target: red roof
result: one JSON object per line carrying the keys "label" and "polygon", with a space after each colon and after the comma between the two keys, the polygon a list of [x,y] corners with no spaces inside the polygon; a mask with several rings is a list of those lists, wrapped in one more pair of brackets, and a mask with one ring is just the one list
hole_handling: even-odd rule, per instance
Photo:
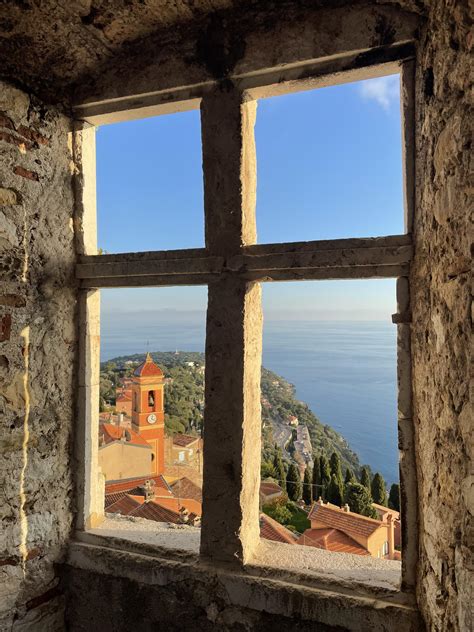
{"label": "red roof", "polygon": [[370,555],[367,550],[349,536],[341,531],[331,528],[326,528],[322,529],[307,529],[300,537],[296,543],[300,545],[311,546],[333,552],[341,552],[362,555]]}
{"label": "red roof", "polygon": [[136,368],[133,374],[136,377],[162,377],[163,373],[161,369],[153,362],[151,355],[147,353],[145,361]]}
{"label": "red roof", "polygon": [[125,435],[127,444],[146,446],[151,449],[151,447],[147,441],[139,434],[132,429],[114,425],[112,424],[104,423],[99,427],[106,444],[108,444],[114,441],[120,441]]}
{"label": "red roof", "polygon": [[172,510],[161,505],[155,500],[152,500],[137,507],[130,512],[130,515],[160,522],[168,522],[178,524],[183,522],[180,513]]}
{"label": "red roof", "polygon": [[308,516],[309,521],[317,521],[323,523],[329,528],[333,528],[345,532],[351,532],[366,537],[368,537],[383,524],[381,521],[373,519],[348,511],[316,502],[314,503]]}
{"label": "red roof", "polygon": [[183,499],[192,499],[202,504],[202,489],[187,477],[183,477],[170,484],[171,489],[175,497]]}
{"label": "red roof", "polygon": [[296,544],[296,539],[293,533],[287,529],[282,525],[267,515],[262,513],[260,516],[260,537],[270,540],[285,543],[292,544]]}
{"label": "red roof", "polygon": [[168,485],[162,475],[156,476],[147,476],[115,481],[106,482],[105,487],[105,492],[106,496],[120,492],[135,493],[136,489],[144,484],[148,480],[154,481],[155,485],[155,493],[164,496],[171,496],[173,495]]}
{"label": "red roof", "polygon": [[116,396],[116,402],[125,401],[131,401],[132,398],[131,398],[129,394],[125,392],[122,392]]}
{"label": "red roof", "polygon": [[124,495],[124,496],[111,505],[106,508],[107,513],[118,513],[122,515],[128,515],[136,508],[141,506],[140,502],[129,495]]}
{"label": "red roof", "polygon": [[198,441],[199,437],[183,434],[178,433],[178,434],[173,435],[173,444],[178,446],[181,447],[186,447],[191,444],[197,441]]}
{"label": "red roof", "polygon": [[109,494],[108,493],[105,497],[105,508],[107,511],[107,508],[125,496],[127,492],[123,491],[124,492],[120,492]]}

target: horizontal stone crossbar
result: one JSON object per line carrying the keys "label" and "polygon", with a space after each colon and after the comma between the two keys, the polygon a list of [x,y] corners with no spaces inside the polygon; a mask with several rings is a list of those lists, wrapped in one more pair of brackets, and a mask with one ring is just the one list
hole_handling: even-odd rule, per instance
{"label": "horizontal stone crossbar", "polygon": [[361,278],[383,278],[407,275],[413,253],[409,234],[382,238],[334,240],[294,243],[256,245],[243,247],[240,254],[227,258],[209,255],[207,250],[160,251],[155,253],[126,253],[114,255],[82,257],[82,262],[76,266],[76,275],[84,288],[105,287],[184,285],[198,285],[211,283],[223,275],[237,275],[250,281],[262,281]]}

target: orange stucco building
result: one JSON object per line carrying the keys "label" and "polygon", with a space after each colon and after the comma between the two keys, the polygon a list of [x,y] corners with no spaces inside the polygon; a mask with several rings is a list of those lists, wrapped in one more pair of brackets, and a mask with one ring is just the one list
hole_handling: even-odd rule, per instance
{"label": "orange stucco building", "polygon": [[152,475],[158,475],[164,473],[164,378],[162,370],[153,362],[151,356],[148,352],[145,361],[136,368],[133,374],[132,381],[132,429],[140,435],[152,447]]}
{"label": "orange stucco building", "polygon": [[297,543],[304,544],[338,552],[345,552],[387,559],[394,559],[398,558],[394,543],[394,522],[390,514],[385,521],[375,520],[350,511],[348,504],[341,508],[329,503],[325,503],[320,499],[312,505],[308,518],[311,523],[311,528],[306,530]]}

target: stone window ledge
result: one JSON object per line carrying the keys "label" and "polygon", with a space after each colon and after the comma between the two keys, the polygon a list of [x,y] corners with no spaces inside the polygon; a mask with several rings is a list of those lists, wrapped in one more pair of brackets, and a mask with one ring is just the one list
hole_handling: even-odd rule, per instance
{"label": "stone window ledge", "polygon": [[[191,544],[200,540],[197,528],[174,529],[163,526],[158,532],[154,522],[153,530],[135,521],[123,529],[126,520],[106,519],[99,529],[76,533],[76,540],[70,543],[66,561],[69,573],[76,568],[96,573],[126,578],[141,584],[164,587],[169,586],[179,592],[179,583],[184,581],[199,584],[218,583],[230,605],[283,616],[340,626],[344,629],[355,630],[379,629],[410,632],[423,629],[412,594],[401,593],[396,588],[361,582],[362,568],[344,576],[326,568],[317,572],[305,569],[298,572],[289,567],[282,569],[281,564],[294,555],[294,546],[267,542],[261,546],[252,564],[239,568],[210,562],[199,558],[196,545]],[[326,556],[339,555],[316,550],[304,552],[306,558],[316,553],[320,566]],[[175,547],[180,540],[188,543],[187,550],[165,547],[170,532]],[[280,566],[274,566],[277,559]]]}

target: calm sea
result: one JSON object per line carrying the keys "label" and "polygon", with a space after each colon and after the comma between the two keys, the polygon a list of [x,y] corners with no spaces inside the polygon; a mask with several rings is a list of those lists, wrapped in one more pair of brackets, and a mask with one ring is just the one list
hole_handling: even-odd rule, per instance
{"label": "calm sea", "polygon": [[[265,324],[263,362],[265,367],[276,372],[295,385],[297,397],[308,404],[322,422],[333,427],[345,437],[364,463],[369,463],[373,470],[381,472],[388,483],[398,480],[396,380],[396,329],[391,323],[377,322],[272,321]],[[204,351],[204,320],[191,324],[184,319],[156,317],[147,312],[140,314],[102,314],[101,359],[105,360],[117,356],[145,351],[147,344],[150,350],[173,351]]]}

